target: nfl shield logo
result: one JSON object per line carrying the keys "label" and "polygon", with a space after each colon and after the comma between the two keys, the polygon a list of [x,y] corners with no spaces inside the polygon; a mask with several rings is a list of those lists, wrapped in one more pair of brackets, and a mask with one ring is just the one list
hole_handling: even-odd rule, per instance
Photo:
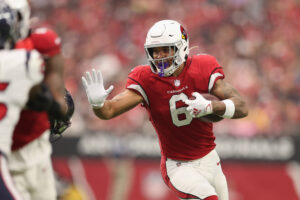
{"label": "nfl shield logo", "polygon": [[180,80],[174,80],[174,84],[176,87],[180,86]]}

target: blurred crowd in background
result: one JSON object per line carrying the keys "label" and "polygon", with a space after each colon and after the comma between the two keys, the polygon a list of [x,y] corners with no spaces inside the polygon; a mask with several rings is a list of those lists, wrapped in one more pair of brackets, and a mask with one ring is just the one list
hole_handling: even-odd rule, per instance
{"label": "blurred crowd in background", "polygon": [[238,120],[224,120],[215,124],[215,135],[230,135],[248,137],[263,135],[273,136],[299,134],[300,122],[300,0],[206,0],[102,0],[31,0],[33,21],[35,27],[46,26],[50,27],[58,33],[62,41],[62,53],[65,59],[65,78],[66,86],[74,98],[76,108],[72,126],[66,135],[73,136],[79,136],[85,133],[110,132],[117,134],[153,134],[154,131],[148,121],[147,113],[141,106],[121,116],[109,121],[100,120],[95,117],[88,102],[81,84],[81,76],[88,70],[94,68],[102,70],[106,88],[113,84],[115,89],[110,97],[124,89],[128,73],[136,65],[147,64],[145,52],[143,47],[148,29],[157,21],[164,19],[171,19],[179,21],[187,30],[190,41],[191,54],[204,53],[214,55],[223,68],[228,82],[235,86],[246,100],[249,106],[249,117]]}

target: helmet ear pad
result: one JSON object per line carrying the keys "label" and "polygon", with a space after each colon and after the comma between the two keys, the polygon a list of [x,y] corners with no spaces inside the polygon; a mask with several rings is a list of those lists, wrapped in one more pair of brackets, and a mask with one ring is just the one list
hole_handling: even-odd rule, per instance
{"label": "helmet ear pad", "polygon": [[[148,61],[150,64],[152,72],[160,75],[161,76],[171,76],[176,70],[179,66],[185,62],[189,53],[189,42],[188,37],[185,31],[181,25],[177,22],[172,20],[163,20],[156,23],[149,29],[146,40],[145,45],[144,45]],[[162,47],[167,45],[169,48],[174,47],[174,53],[172,65],[162,71],[155,63],[152,55],[153,53],[152,49],[156,47]]]}

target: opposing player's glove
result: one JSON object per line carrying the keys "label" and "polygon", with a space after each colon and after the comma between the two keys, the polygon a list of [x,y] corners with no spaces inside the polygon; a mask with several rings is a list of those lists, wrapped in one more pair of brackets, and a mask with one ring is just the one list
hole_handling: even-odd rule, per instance
{"label": "opposing player's glove", "polygon": [[73,99],[71,95],[68,91],[69,90],[65,89],[65,94],[64,98],[68,108],[66,115],[62,118],[56,118],[52,115],[49,115],[50,127],[50,141],[53,142],[54,142],[61,138],[64,131],[71,126],[71,118],[73,115],[75,108]]}
{"label": "opposing player's glove", "polygon": [[198,118],[203,116],[208,115],[213,113],[212,105],[212,101],[205,99],[201,94],[197,92],[193,92],[192,95],[193,96],[196,98],[192,100],[188,99],[183,102],[189,106],[186,108],[189,113],[190,111],[190,115],[195,118]]}
{"label": "opposing player's glove", "polygon": [[65,121],[65,120],[50,119],[50,142],[52,143],[56,141],[61,138],[64,131],[71,126],[71,124],[70,120]]}
{"label": "opposing player's glove", "polygon": [[103,85],[103,80],[101,72],[100,73],[99,69],[97,73],[95,69],[92,70],[92,74],[91,76],[90,72],[86,72],[85,78],[83,75],[82,78],[82,82],[86,92],[88,99],[89,103],[91,104],[93,108],[99,108],[103,107],[105,101],[107,97],[112,91],[114,87],[111,85],[106,91]]}

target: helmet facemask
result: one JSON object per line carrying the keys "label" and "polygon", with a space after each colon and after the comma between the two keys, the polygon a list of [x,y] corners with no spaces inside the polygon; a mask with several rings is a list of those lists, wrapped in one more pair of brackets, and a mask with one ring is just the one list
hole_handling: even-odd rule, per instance
{"label": "helmet facemask", "polygon": [[177,62],[175,62],[177,57],[179,53],[177,48],[175,47],[177,46],[164,46],[169,48],[169,53],[167,57],[160,58],[156,59],[153,57],[153,49],[159,46],[156,46],[154,47],[145,48],[146,53],[148,58],[148,60],[150,63],[151,68],[153,72],[158,74],[161,77],[169,76],[174,73],[179,66]]}

